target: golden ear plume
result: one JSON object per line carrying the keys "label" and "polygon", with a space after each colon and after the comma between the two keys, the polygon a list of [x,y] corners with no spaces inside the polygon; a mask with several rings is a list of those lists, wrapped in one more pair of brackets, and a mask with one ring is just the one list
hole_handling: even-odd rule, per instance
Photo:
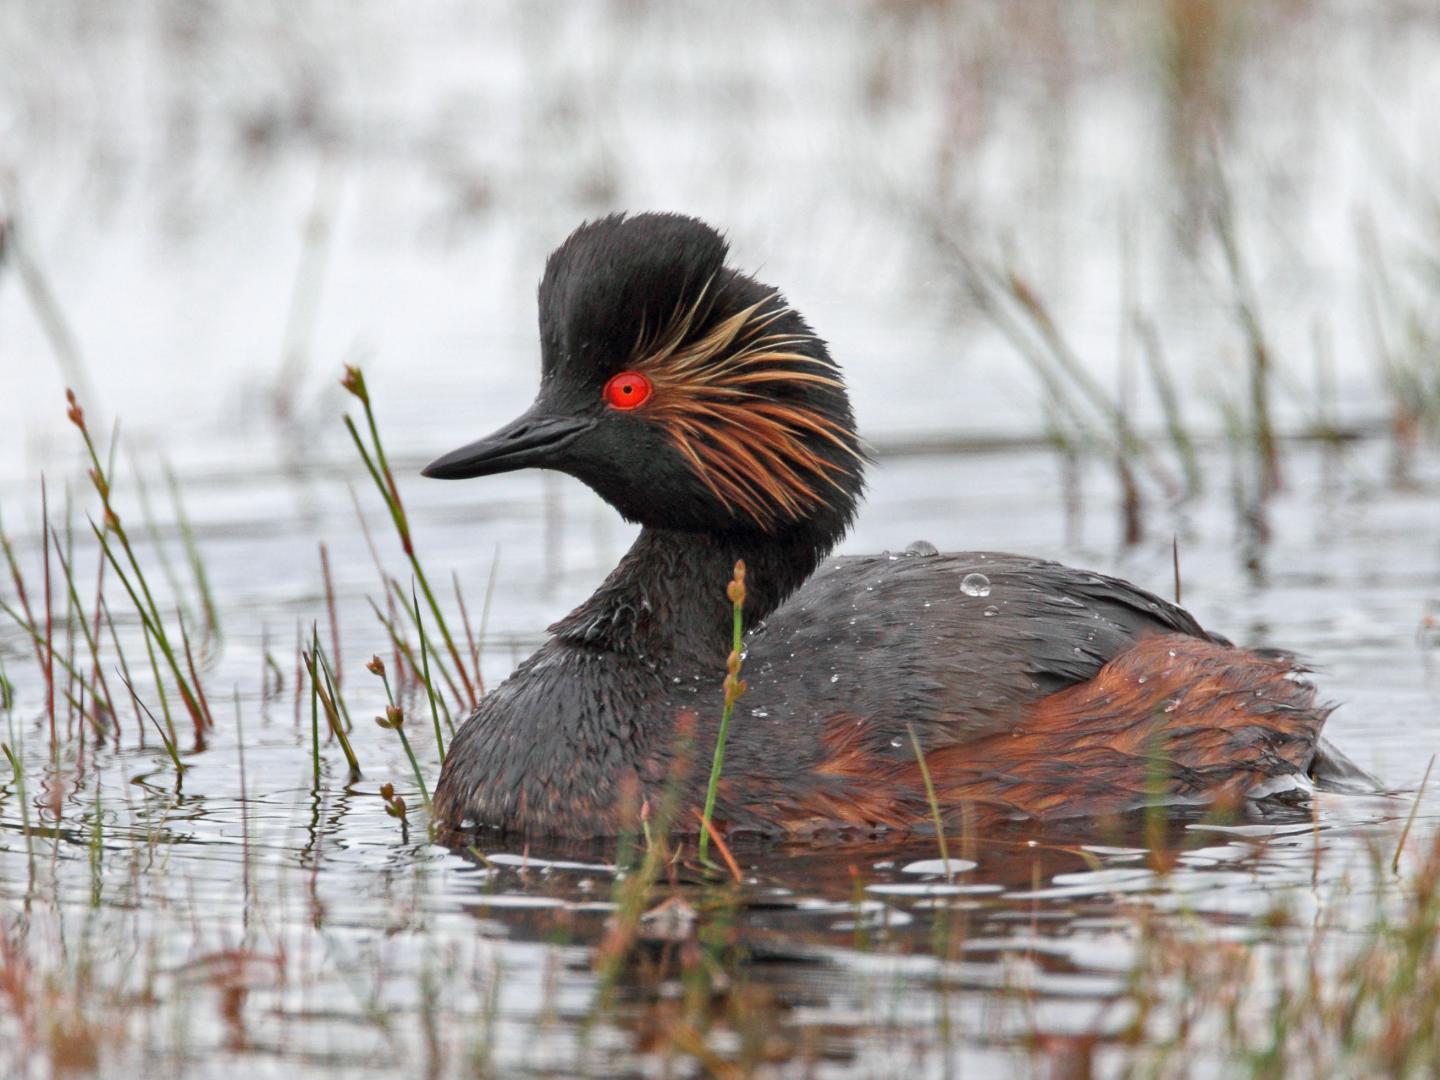
{"label": "golden ear plume", "polygon": [[709,490],[730,510],[747,515],[762,528],[771,529],[784,520],[799,520],[825,502],[825,488],[842,490],[836,478],[851,471],[816,451],[815,439],[826,441],[859,463],[862,458],[846,425],[800,402],[782,401],[765,392],[770,384],[807,384],[844,390],[836,369],[827,361],[797,350],[814,336],[770,332],[770,327],[790,311],[773,294],[727,317],[697,337],[695,328],[711,292],[709,282],[691,305],[676,312],[651,343],[641,339],[633,367],[651,379],[655,394],[644,411],[668,430],[671,440]]}

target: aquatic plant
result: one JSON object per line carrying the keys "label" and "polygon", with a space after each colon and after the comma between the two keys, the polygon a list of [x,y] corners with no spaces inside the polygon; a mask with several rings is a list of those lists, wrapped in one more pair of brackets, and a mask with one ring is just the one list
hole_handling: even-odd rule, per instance
{"label": "aquatic plant", "polygon": [[743,663],[743,620],[742,611],[745,598],[745,565],[743,561],[736,561],[733,576],[727,587],[727,596],[732,606],[732,650],[727,660],[727,673],[723,682],[724,696],[722,713],[718,729],[701,821],[703,828],[699,841],[698,853],[702,863],[706,858],[713,829],[712,819],[724,760],[726,740],[735,704],[746,690],[746,685],[740,677]]}

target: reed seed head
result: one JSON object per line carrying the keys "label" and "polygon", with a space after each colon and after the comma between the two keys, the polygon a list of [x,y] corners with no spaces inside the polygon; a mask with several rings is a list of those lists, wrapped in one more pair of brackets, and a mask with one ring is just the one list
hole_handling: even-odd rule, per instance
{"label": "reed seed head", "polygon": [[369,403],[368,391],[363,374],[358,367],[346,364],[345,373],[339,384],[348,392],[366,404]]}
{"label": "reed seed head", "polygon": [[367,670],[378,677],[383,678],[386,674],[386,667],[381,657],[377,655],[372,655],[372,658],[366,665]]}
{"label": "reed seed head", "polygon": [[735,564],[733,577],[727,587],[727,598],[736,606],[742,606],[746,598],[745,579],[745,565],[742,559]]}
{"label": "reed seed head", "polygon": [[82,431],[86,431],[86,426],[83,409],[79,404],[73,389],[66,388],[66,396],[68,405],[67,418]]}

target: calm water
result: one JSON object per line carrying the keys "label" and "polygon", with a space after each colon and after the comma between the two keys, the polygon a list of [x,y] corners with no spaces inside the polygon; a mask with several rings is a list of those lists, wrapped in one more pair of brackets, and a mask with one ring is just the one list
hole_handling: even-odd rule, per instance
{"label": "calm water", "polygon": [[[1433,308],[1425,276],[1439,24],[1399,3],[1362,18],[1349,5],[1299,4],[1236,26],[1198,99],[1171,93],[1162,27],[1109,4],[1010,4],[862,5],[840,20],[818,5],[804,35],[757,5],[744,18],[623,2],[564,19],[545,5],[443,6],[418,25],[380,5],[298,5],[282,17],[216,6],[192,17],[160,4],[141,16],[78,3],[0,6],[0,120],[6,200],[78,357],[66,373],[32,285],[0,269],[0,514],[35,606],[44,602],[39,476],[89,608],[98,560],[85,518],[99,513],[62,395],[78,370],[99,429],[124,421],[116,502],[158,593],[200,614],[164,466],[173,468],[220,613],[222,635],[197,656],[217,726],[199,750],[177,705],[183,779],[119,685],[119,744],[64,721],[53,759],[40,670],[26,634],[0,618],[0,661],[15,692],[3,740],[22,760],[27,791],[0,783],[0,1072],[33,1077],[98,1066],[104,1075],[699,1075],[747,1060],[768,1076],[1046,1076],[1089,1054],[1102,1075],[1122,1071],[1141,1002],[1130,988],[1151,917],[1183,938],[1254,948],[1262,986],[1269,956],[1300,940],[1270,913],[1362,926],[1422,776],[1440,733],[1440,459],[1421,450],[1406,485],[1393,484],[1389,440],[1287,443],[1268,545],[1254,552],[1236,510],[1225,416],[1244,402],[1245,348],[1223,259],[1195,225],[1187,109],[1219,122],[1251,277],[1278,359],[1275,409],[1286,431],[1323,419],[1374,432],[1392,412],[1371,323],[1374,249],[1390,271],[1379,305],[1392,354],[1424,337]],[[894,549],[923,538],[944,549],[1013,549],[1118,573],[1169,596],[1178,536],[1186,607],[1239,642],[1298,650],[1338,707],[1327,733],[1395,793],[1258,809],[1244,822],[1015,830],[953,841],[960,872],[947,882],[933,844],[739,852],[746,882],[734,891],[683,872],[656,892],[644,943],[608,986],[596,953],[615,910],[615,849],[454,851],[427,843],[418,808],[404,831],[377,794],[384,782],[421,801],[394,737],[369,722],[385,702],[364,661],[390,650],[369,599],[385,595],[377,565],[408,579],[396,538],[341,426],[340,363],[364,363],[424,562],[454,622],[452,573],[462,588],[493,685],[610,569],[632,532],[572,480],[535,474],[448,485],[420,480],[419,466],[522,409],[534,387],[533,286],[544,253],[581,217],[618,206],[694,209],[730,227],[739,262],[784,285],[834,346],[879,459],[848,553]],[[1114,468],[1101,449],[1074,476],[1050,449],[1003,444],[1042,434],[1043,396],[1013,347],[960,285],[930,212],[949,241],[1031,273],[1090,372],[1123,396],[1146,432],[1163,428],[1129,325],[1137,311],[1157,320],[1209,484],[1178,507],[1143,473],[1145,538],[1123,545]],[[318,549],[324,542],[334,584],[338,668],[364,778],[352,784],[332,743],[315,784],[296,638],[333,639]],[[110,596],[140,698],[159,710],[133,611],[111,580]],[[693,1041],[676,1024],[700,963],[717,989]],[[1146,1019],[1144,1042],[1163,1041],[1185,998],[1171,987]],[[1421,799],[1416,837],[1440,827],[1440,784]],[[1156,874],[1150,846],[1181,852],[1168,874]],[[415,741],[429,783],[438,763],[421,730]],[[960,452],[978,434],[1004,449]]]}
{"label": "calm water", "polygon": [[[646,1075],[663,1070],[654,1035],[682,983],[640,964],[620,976],[620,1005],[591,1022],[600,986],[591,954],[612,912],[613,851],[504,848],[469,854],[424,844],[419,820],[407,838],[375,794],[382,781],[420,802],[390,735],[367,722],[382,702],[360,663],[385,642],[363,596],[377,592],[343,479],[353,482],[388,557],[394,548],[361,475],[181,475],[225,620],[225,649],[205,679],[219,723],[205,751],[188,750],[181,784],[150,731],[144,749],[123,707],[121,748],[67,745],[58,772],[50,767],[33,665],[11,627],[0,640],[20,700],[9,721],[27,762],[32,837],[28,848],[13,783],[3,789],[0,869],[8,935],[57,979],[53,1007],[76,1008],[104,1034],[101,1058],[111,1075],[153,1060],[171,1072],[388,1075],[420,1061],[435,1075],[456,1075],[478,1059],[505,1076],[524,1069]],[[1261,919],[1277,903],[1312,911],[1367,911],[1369,849],[1391,846],[1410,799],[1326,796],[1304,809],[1273,809],[1232,827],[1174,824],[1169,841],[1185,849],[1168,878],[1149,868],[1141,826],[1013,832],[968,839],[963,854],[977,864],[945,882],[933,844],[812,851],[742,850],[746,876],[729,933],[747,1006],[774,1012],[773,1068],[782,1075],[867,1076],[966,1068],[971,1076],[1009,1073],[1034,1034],[1102,1036],[1096,1059],[1134,1017],[1126,991],[1141,906],[1236,941],[1271,941]],[[1427,600],[1440,595],[1440,508],[1433,494],[1384,487],[1384,447],[1363,444],[1328,463],[1307,449],[1288,454],[1292,491],[1276,505],[1274,554],[1261,581],[1236,566],[1223,499],[1195,504],[1180,522],[1187,603],[1209,624],[1251,643],[1283,642],[1315,660],[1328,696],[1342,704],[1329,729],[1340,744],[1397,789],[1416,786],[1436,741],[1437,645],[1419,636]],[[455,569],[475,606],[500,548],[485,646],[486,672],[497,678],[599,574],[626,536],[595,513],[584,489],[524,477],[497,485],[403,484],[429,565]],[[898,547],[913,539],[1027,549],[1123,572],[1164,592],[1170,576],[1169,530],[1119,557],[1105,475],[1092,471],[1082,544],[1063,546],[1055,461],[1039,453],[884,461],[850,550]],[[314,535],[328,536],[339,601],[344,682],[365,779],[349,785],[337,747],[327,746],[320,788],[310,782],[308,711],[297,725],[293,648],[297,622],[323,617]],[[741,1025],[719,1004],[710,1046],[722,1056],[738,1053]],[[943,962],[935,957],[937,916],[958,942]],[[261,699],[262,641],[281,664]],[[1440,823],[1440,801],[1430,789],[1419,828]],[[433,783],[434,753],[421,750]]]}

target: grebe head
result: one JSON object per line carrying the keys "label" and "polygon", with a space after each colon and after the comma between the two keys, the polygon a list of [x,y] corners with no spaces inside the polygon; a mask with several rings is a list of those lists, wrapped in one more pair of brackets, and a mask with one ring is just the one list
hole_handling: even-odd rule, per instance
{"label": "grebe head", "polygon": [[483,476],[534,466],[562,471],[584,481],[631,522],[683,531],[779,533],[798,530],[836,537],[847,527],[863,484],[863,458],[842,376],[823,343],[777,291],[725,266],[727,244],[715,230],[693,217],[651,213],[612,216],[580,226],[548,259],[538,293],[543,372],[538,398],[528,411],[498,432],[438,458],[423,473],[447,479]]}

